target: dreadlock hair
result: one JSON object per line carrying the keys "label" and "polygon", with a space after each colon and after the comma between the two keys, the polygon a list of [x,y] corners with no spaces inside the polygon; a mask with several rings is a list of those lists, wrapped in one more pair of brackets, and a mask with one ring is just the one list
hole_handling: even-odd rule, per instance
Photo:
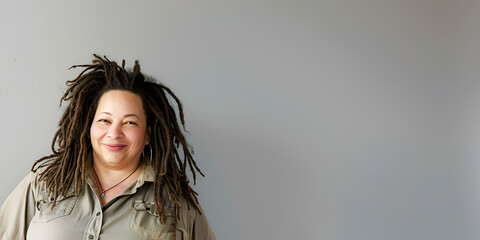
{"label": "dreadlock hair", "polygon": [[[53,201],[54,205],[60,195],[65,196],[69,190],[73,188],[77,197],[85,182],[85,166],[88,155],[92,148],[89,133],[100,97],[109,90],[124,90],[134,93],[141,97],[145,113],[147,117],[147,126],[151,127],[150,145],[152,149],[151,164],[155,170],[154,193],[154,202],[159,219],[162,224],[166,224],[166,196],[173,202],[173,220],[175,229],[182,197],[186,200],[188,207],[192,206],[199,212],[197,194],[189,185],[189,181],[186,173],[187,165],[192,174],[195,185],[197,172],[204,176],[196,164],[181,129],[174,108],[170,105],[168,97],[173,98],[178,108],[178,113],[181,125],[185,132],[185,124],[182,104],[175,94],[167,87],[162,84],[146,78],[140,71],[140,66],[136,60],[133,70],[125,71],[125,60],[122,61],[122,67],[118,66],[116,62],[94,54],[93,64],[75,65],[70,68],[80,67],[85,69],[75,79],[66,82],[68,88],[59,103],[70,101],[59,122],[59,127],[53,138],[51,146],[52,153],[37,160],[33,165],[31,171],[36,172],[40,167],[39,180],[45,181],[49,194],[53,194]],[[164,195],[165,191],[169,195]]]}

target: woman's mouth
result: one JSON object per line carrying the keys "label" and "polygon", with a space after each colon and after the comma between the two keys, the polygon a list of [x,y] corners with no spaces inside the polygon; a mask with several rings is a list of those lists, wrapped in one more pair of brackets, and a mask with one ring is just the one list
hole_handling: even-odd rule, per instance
{"label": "woman's mouth", "polygon": [[103,144],[103,145],[107,150],[114,151],[118,151],[123,149],[128,145],[122,144]]}

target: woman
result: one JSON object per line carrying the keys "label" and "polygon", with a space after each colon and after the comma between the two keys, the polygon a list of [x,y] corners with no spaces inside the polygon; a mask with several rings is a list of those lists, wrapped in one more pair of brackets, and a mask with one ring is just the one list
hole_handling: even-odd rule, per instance
{"label": "woman", "polygon": [[[215,239],[209,225],[186,176],[187,168],[191,171],[194,181],[196,172],[202,174],[193,159],[181,129],[184,125],[182,105],[170,89],[160,84],[145,79],[136,61],[133,71],[125,71],[123,60],[121,67],[105,58],[96,55],[93,64],[73,66],[85,68],[76,79],[67,82],[68,88],[61,101],[69,102],[52,141],[52,154],[35,161],[31,172],[9,196],[0,210],[0,240],[26,239],[31,240],[47,239],[52,240],[81,239]],[[169,97],[178,105],[180,125],[175,110],[169,103]]]}

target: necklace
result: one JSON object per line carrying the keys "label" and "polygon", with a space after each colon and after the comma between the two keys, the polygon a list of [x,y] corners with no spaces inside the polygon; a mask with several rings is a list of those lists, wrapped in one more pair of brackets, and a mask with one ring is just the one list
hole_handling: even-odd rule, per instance
{"label": "necklace", "polygon": [[102,194],[101,192],[100,196],[102,199],[105,195],[105,191],[106,192],[112,189],[126,180],[137,171],[141,164],[139,164],[136,169],[125,178],[111,187],[105,190],[103,188],[99,179],[97,175],[94,167],[92,167],[96,178],[102,191]]}

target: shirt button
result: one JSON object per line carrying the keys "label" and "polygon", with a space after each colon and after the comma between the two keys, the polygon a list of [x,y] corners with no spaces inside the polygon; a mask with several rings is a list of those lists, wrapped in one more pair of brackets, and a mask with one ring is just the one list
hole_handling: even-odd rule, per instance
{"label": "shirt button", "polygon": [[96,216],[100,216],[100,214],[102,213],[98,212],[97,211]]}
{"label": "shirt button", "polygon": [[94,239],[94,236],[93,235],[89,235],[89,239]]}

